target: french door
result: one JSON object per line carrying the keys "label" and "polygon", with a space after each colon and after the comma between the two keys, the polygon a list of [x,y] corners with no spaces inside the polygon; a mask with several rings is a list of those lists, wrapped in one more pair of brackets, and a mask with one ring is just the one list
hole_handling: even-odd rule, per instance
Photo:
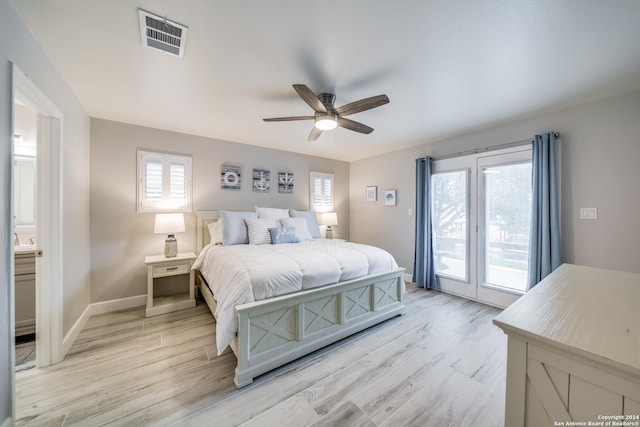
{"label": "french door", "polygon": [[442,290],[505,308],[526,291],[532,192],[531,183],[531,146],[524,146],[509,149],[434,161],[431,192],[433,209],[434,251],[436,273]]}

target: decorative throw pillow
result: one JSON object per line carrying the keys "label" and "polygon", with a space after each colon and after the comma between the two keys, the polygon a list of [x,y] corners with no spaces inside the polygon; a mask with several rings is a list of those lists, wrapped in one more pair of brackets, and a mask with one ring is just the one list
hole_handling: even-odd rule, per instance
{"label": "decorative throw pillow", "polygon": [[298,243],[298,240],[296,236],[296,229],[292,227],[287,227],[285,228],[269,228],[269,232],[271,237],[272,244],[295,243]]}
{"label": "decorative throw pillow", "polygon": [[222,218],[219,218],[218,221],[214,222],[208,224],[208,228],[210,236],[210,243],[213,244],[218,245],[223,243],[223,222]]}
{"label": "decorative throw pillow", "polygon": [[223,221],[223,245],[248,244],[249,242],[246,223],[243,221],[247,218],[256,218],[258,217],[257,213],[244,211],[220,211],[220,214]]}
{"label": "decorative throw pillow", "polygon": [[272,243],[271,235],[269,230],[279,226],[278,222],[274,219],[252,219],[246,218],[245,220],[247,227],[248,231],[249,243],[253,245],[268,244]]}
{"label": "decorative throw pillow", "polygon": [[282,218],[289,217],[289,212],[287,209],[271,208],[257,207],[256,205],[255,209],[257,214],[259,218],[272,219],[278,220]]}
{"label": "decorative throw pillow", "polygon": [[320,238],[321,236],[319,226],[317,220],[316,212],[312,211],[301,211],[290,209],[289,212],[289,216],[298,218],[301,217],[305,218],[307,222],[307,228],[312,238]]}
{"label": "decorative throw pillow", "polygon": [[287,228],[288,227],[292,227],[296,229],[296,236],[299,241],[306,240],[312,240],[312,237],[308,230],[307,225],[307,220],[304,218],[282,218],[280,221],[283,227]]}

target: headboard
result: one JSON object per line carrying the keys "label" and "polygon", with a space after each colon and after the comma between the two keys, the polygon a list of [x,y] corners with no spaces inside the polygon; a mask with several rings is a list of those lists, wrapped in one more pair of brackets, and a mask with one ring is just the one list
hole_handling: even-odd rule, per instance
{"label": "headboard", "polygon": [[196,225],[196,250],[198,255],[204,247],[209,244],[211,239],[208,227],[209,224],[217,222],[220,219],[220,215],[219,211],[196,211],[197,222]]}

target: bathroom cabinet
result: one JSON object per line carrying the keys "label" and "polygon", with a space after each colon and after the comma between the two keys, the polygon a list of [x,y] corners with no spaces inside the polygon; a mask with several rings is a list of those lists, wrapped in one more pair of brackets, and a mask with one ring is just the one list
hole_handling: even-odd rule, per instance
{"label": "bathroom cabinet", "polygon": [[15,255],[15,336],[20,336],[35,333],[36,315],[36,306],[35,285],[36,281],[35,250],[30,249],[28,250],[16,250]]}

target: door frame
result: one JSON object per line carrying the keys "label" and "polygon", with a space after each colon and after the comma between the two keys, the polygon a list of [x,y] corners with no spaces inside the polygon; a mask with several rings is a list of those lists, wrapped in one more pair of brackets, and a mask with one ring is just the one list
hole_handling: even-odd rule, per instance
{"label": "door frame", "polygon": [[481,212],[484,202],[480,200],[482,195],[479,183],[479,164],[481,160],[496,156],[515,155],[524,152],[532,152],[531,144],[520,144],[511,147],[489,150],[440,159],[434,159],[433,166],[433,174],[462,171],[468,171],[467,176],[467,219],[467,250],[468,274],[467,281],[449,276],[436,274],[441,291],[502,308],[507,307],[522,295],[516,291],[504,290],[483,283],[481,259],[483,255],[481,233]]}
{"label": "door frame", "polygon": [[[36,366],[43,367],[58,363],[63,357],[63,317],[62,306],[63,302],[62,271],[63,250],[62,243],[62,178],[61,174],[62,148],[63,114],[14,63],[12,69],[12,128],[14,119],[13,107],[15,98],[20,99],[25,105],[38,113],[37,147],[36,228],[38,247],[44,255],[36,258]],[[13,202],[13,188],[11,188],[11,199]],[[15,329],[15,317],[11,327]],[[10,286],[16,286],[13,279]],[[10,225],[13,229],[13,217]]]}

